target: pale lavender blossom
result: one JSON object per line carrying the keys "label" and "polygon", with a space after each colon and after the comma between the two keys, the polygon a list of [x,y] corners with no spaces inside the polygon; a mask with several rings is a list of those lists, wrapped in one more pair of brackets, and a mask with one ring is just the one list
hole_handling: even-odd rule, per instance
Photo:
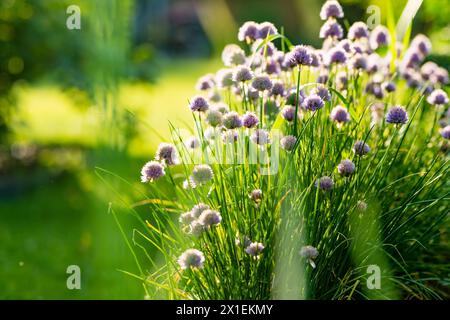
{"label": "pale lavender blossom", "polygon": [[160,178],[165,175],[165,173],[164,166],[160,163],[156,161],[148,161],[144,166],[141,171],[141,182],[145,183],[150,182],[152,182]]}
{"label": "pale lavender blossom", "polygon": [[191,268],[202,269],[204,265],[205,258],[202,252],[196,249],[187,249],[178,259],[178,263],[183,270],[189,269]]}
{"label": "pale lavender blossom", "polygon": [[328,1],[324,3],[321,9],[320,13],[320,17],[322,20],[326,20],[332,18],[342,18],[344,17],[344,13],[342,8],[338,1],[334,0],[328,0]]}
{"label": "pale lavender blossom", "polygon": [[264,250],[264,246],[262,243],[254,242],[250,244],[245,250],[246,253],[254,257],[258,257],[262,252]]}
{"label": "pale lavender blossom", "polygon": [[296,145],[297,139],[295,136],[289,135],[284,137],[280,140],[280,144],[283,149],[287,151],[292,151]]}
{"label": "pale lavender blossom", "polygon": [[347,160],[342,160],[337,167],[339,174],[340,174],[345,177],[347,177],[351,176],[354,172],[356,168],[354,163],[350,160],[346,159]]}

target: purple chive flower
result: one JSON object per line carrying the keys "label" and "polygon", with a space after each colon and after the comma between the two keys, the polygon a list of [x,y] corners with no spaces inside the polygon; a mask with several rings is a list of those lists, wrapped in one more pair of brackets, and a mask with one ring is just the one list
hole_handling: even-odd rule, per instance
{"label": "purple chive flower", "polygon": [[312,93],[317,95],[320,97],[326,102],[331,100],[331,95],[328,89],[328,88],[323,85],[319,85],[313,89],[312,92]]}
{"label": "purple chive flower", "polygon": [[297,97],[297,88],[294,87],[289,90],[286,100],[286,104],[289,105],[297,105],[297,99],[299,104],[302,104],[305,98],[303,90],[300,89],[298,95],[298,100]]}
{"label": "purple chive flower", "polygon": [[222,102],[220,102],[215,104],[210,108],[213,110],[215,110],[221,112],[223,114],[229,112],[229,107],[226,103]]}
{"label": "purple chive flower", "polygon": [[405,124],[408,120],[408,115],[406,111],[403,107],[399,106],[395,106],[390,109],[389,110],[386,116],[386,121],[387,123],[396,124]]}
{"label": "purple chive flower", "polygon": [[333,179],[328,176],[323,176],[315,182],[315,186],[319,188],[324,191],[328,191],[334,188],[334,183]]}
{"label": "purple chive flower", "polygon": [[386,27],[382,25],[379,25],[371,32],[370,36],[370,40],[369,40],[371,48],[374,50],[378,49],[379,47],[383,47],[389,45],[390,41],[390,36],[389,31]]}
{"label": "purple chive flower", "polygon": [[323,69],[322,71],[321,69],[319,76],[317,78],[317,83],[326,84],[328,82],[329,78],[329,73],[327,69]]}
{"label": "purple chive flower", "polygon": [[210,91],[208,95],[208,99],[210,102],[214,102],[216,103],[221,101],[221,97],[220,93],[216,90],[211,90],[213,91]]}
{"label": "purple chive flower", "polygon": [[438,68],[439,68],[437,64],[433,62],[429,61],[427,62],[425,62],[421,67],[420,71],[423,79],[426,80],[430,80],[430,79],[435,73]]}
{"label": "purple chive flower", "polygon": [[223,117],[222,112],[216,109],[213,109],[208,111],[205,121],[211,126],[214,127],[220,126],[222,123]]}
{"label": "purple chive flower", "polygon": [[240,28],[238,34],[238,40],[241,41],[245,41],[249,43],[255,41],[259,36],[259,26],[256,22],[252,21],[248,21],[243,24]]}
{"label": "purple chive flower", "polygon": [[352,149],[355,154],[359,156],[363,156],[367,154],[371,151],[370,147],[363,141],[356,141]]}
{"label": "purple chive flower", "polygon": [[386,92],[391,93],[396,91],[396,85],[395,83],[391,81],[387,81],[387,82],[382,83],[382,87]]}
{"label": "purple chive flower", "polygon": [[346,53],[352,53],[352,47],[353,45],[351,41],[347,39],[344,39],[340,41],[337,46],[338,46],[343,49]]}
{"label": "purple chive flower", "polygon": [[230,87],[234,85],[233,77],[233,73],[232,69],[220,69],[216,74],[216,79],[217,85],[221,88],[226,88]]}
{"label": "purple chive flower", "polygon": [[290,105],[287,105],[282,109],[281,114],[284,119],[289,122],[291,122],[295,120],[295,107]]}
{"label": "purple chive flower", "polygon": [[341,106],[337,106],[333,108],[330,114],[330,119],[341,124],[344,123],[346,123],[350,121],[350,115],[345,107]]}
{"label": "purple chive flower", "polygon": [[287,151],[292,151],[296,145],[297,139],[295,136],[289,135],[284,137],[280,140],[280,144],[283,149]]}
{"label": "purple chive flower", "polygon": [[342,38],[344,34],[342,26],[336,21],[332,20],[328,20],[321,27],[319,35],[321,39],[325,39],[329,38],[340,39]]}
{"label": "purple chive flower", "polygon": [[205,184],[213,179],[214,175],[212,170],[210,166],[208,165],[198,165],[196,166],[195,166],[190,177],[190,182],[191,180],[192,185],[196,186]]}
{"label": "purple chive flower", "polygon": [[265,39],[268,37],[266,36],[278,34],[278,30],[277,29],[272,23],[268,22],[264,22],[260,24],[259,25],[258,38],[261,39]]}
{"label": "purple chive flower", "polygon": [[421,53],[417,51],[412,50],[408,50],[405,54],[405,55],[403,59],[403,66],[406,68],[414,68],[420,64],[423,60],[423,57]]}
{"label": "purple chive flower", "polygon": [[336,76],[336,82],[340,90],[341,89],[346,89],[348,84],[348,77],[346,72],[344,71],[340,71]]}
{"label": "purple chive flower", "polygon": [[195,219],[191,212],[184,212],[186,213],[182,213],[179,218],[179,222],[183,225],[188,225],[192,223]]}
{"label": "purple chive flower", "polygon": [[364,22],[358,21],[360,22],[355,22],[350,28],[348,32],[348,39],[353,40],[355,40],[363,38],[368,38],[369,36],[369,31],[367,26]]}
{"label": "purple chive flower", "polygon": [[251,87],[248,87],[246,91],[246,95],[249,100],[251,100],[255,101],[260,97],[259,92],[259,91]]}
{"label": "purple chive flower", "polygon": [[178,163],[178,160],[177,151],[174,145],[173,144],[165,143],[161,143],[158,147],[155,158],[155,160],[160,161],[170,166],[170,165],[174,165]]}
{"label": "purple chive flower", "polygon": [[190,105],[190,107],[191,111],[196,112],[204,112],[208,110],[209,109],[209,105],[205,98],[204,98],[200,96],[196,96],[191,100]]}
{"label": "purple chive flower", "polygon": [[321,9],[320,13],[320,17],[322,20],[326,20],[332,18],[342,18],[344,17],[344,13],[342,8],[338,1],[334,0],[328,0],[328,1],[324,3]]}
{"label": "purple chive flower", "polygon": [[162,164],[156,161],[150,161],[145,164],[141,171],[141,182],[145,183],[154,181],[160,178],[165,175],[165,173],[164,168]]}
{"label": "purple chive flower", "polygon": [[320,65],[321,58],[319,52],[313,48],[309,48],[309,54],[311,57],[311,61],[310,66],[313,67],[319,67]]}
{"label": "purple chive flower", "polygon": [[312,268],[316,268],[316,265],[314,261],[317,257],[319,255],[319,251],[314,247],[309,245],[307,246],[303,246],[300,251],[299,254],[308,261]]}
{"label": "purple chive flower", "polygon": [[244,66],[239,66],[234,70],[233,75],[233,81],[236,82],[244,82],[252,79],[253,78],[253,74],[251,70],[248,67]]}
{"label": "purple chive flower", "polygon": [[443,68],[439,67],[435,72],[435,73],[432,80],[433,80],[435,84],[437,82],[443,85],[445,85],[449,83],[449,75],[447,70]]}
{"label": "purple chive flower", "polygon": [[185,144],[188,148],[192,149],[196,149],[196,148],[200,147],[200,142],[198,138],[194,137],[190,137],[186,142]]}
{"label": "purple chive flower", "polygon": [[257,126],[259,122],[259,120],[257,116],[254,112],[247,112],[242,118],[242,122],[244,127],[249,128],[253,128]]}
{"label": "purple chive flower", "polygon": [[264,245],[262,243],[252,242],[245,250],[245,252],[250,255],[255,257],[259,256],[264,249]]}
{"label": "purple chive flower", "polygon": [[198,219],[202,213],[204,211],[209,209],[211,208],[207,205],[203,203],[199,203],[192,208],[190,212],[194,219]]}
{"label": "purple chive flower", "polygon": [[297,66],[297,61],[294,55],[294,52],[290,51],[291,52],[286,53],[284,57],[284,60],[281,65],[284,70],[288,70],[293,68]]}
{"label": "purple chive flower", "polygon": [[279,74],[281,70],[281,69],[277,61],[273,59],[270,59],[266,61],[265,68],[265,72],[270,75],[275,74]]}
{"label": "purple chive flower", "polygon": [[303,103],[304,108],[311,111],[315,111],[324,107],[324,102],[321,97],[315,94],[312,94],[305,99]]}
{"label": "purple chive flower", "polygon": [[234,44],[227,44],[223,50],[222,55],[222,59],[225,65],[226,66],[230,67],[244,64],[246,62],[246,58],[244,50],[239,47],[238,45]]}
{"label": "purple chive flower", "polygon": [[355,170],[355,165],[351,160],[345,159],[347,160],[342,160],[337,167],[339,174],[340,174],[345,177],[351,176],[354,172]]}
{"label": "purple chive flower", "polygon": [[261,202],[263,195],[263,193],[261,189],[255,189],[253,190],[252,190],[249,196],[250,199],[257,203]]}
{"label": "purple chive flower", "polygon": [[207,74],[207,75],[200,77],[197,82],[196,87],[197,90],[202,91],[208,90],[214,87],[215,83],[213,74]]}
{"label": "purple chive flower", "polygon": [[431,52],[432,46],[431,42],[429,39],[429,38],[422,34],[418,34],[412,41],[411,43],[411,47],[414,47],[418,49],[422,55],[426,56]]}
{"label": "purple chive flower", "polygon": [[238,139],[238,133],[234,130],[228,130],[222,133],[222,139],[225,144],[230,144],[236,142]]}
{"label": "purple chive flower", "polygon": [[237,112],[233,111],[226,113],[223,118],[223,125],[228,129],[234,129],[242,127],[242,120],[240,116]]}
{"label": "purple chive flower", "polygon": [[427,101],[429,104],[434,105],[445,105],[449,103],[449,99],[446,92],[440,89],[436,89],[428,96]]}
{"label": "purple chive flower", "polygon": [[368,63],[366,55],[361,54],[357,53],[351,58],[350,63],[351,68],[358,70],[366,70],[367,68]]}
{"label": "purple chive flower", "polygon": [[307,46],[299,45],[294,47],[292,51],[293,55],[293,57],[297,63],[299,65],[303,66],[307,66],[311,65],[312,61],[312,58],[310,54],[310,50]]}
{"label": "purple chive flower", "polygon": [[446,126],[440,130],[440,133],[443,138],[448,140],[449,138],[450,140],[450,125],[448,125]]}
{"label": "purple chive flower", "polygon": [[270,90],[272,87],[272,82],[268,76],[264,75],[259,75],[254,78],[252,82],[252,87],[257,90],[260,91]]}
{"label": "purple chive flower", "polygon": [[271,91],[271,95],[274,96],[284,96],[285,92],[284,83],[281,81],[274,81],[273,84]]}
{"label": "purple chive flower", "polygon": [[261,129],[256,129],[252,134],[250,138],[253,142],[259,145],[263,145],[271,143],[270,142],[269,134],[267,130]]}
{"label": "purple chive flower", "polygon": [[338,64],[344,64],[347,60],[347,56],[344,50],[338,47],[335,47],[328,51],[328,52],[325,58],[326,60],[327,65],[330,65],[335,63]]}
{"label": "purple chive flower", "polygon": [[274,44],[270,42],[268,42],[264,44],[264,40],[262,39],[258,39],[252,46],[252,52],[256,53],[262,56],[269,57],[273,55],[276,51],[277,50]]}
{"label": "purple chive flower", "polygon": [[211,226],[220,224],[220,223],[222,219],[221,214],[217,211],[216,211],[208,209],[202,212],[198,220],[200,223],[206,227],[210,227]]}
{"label": "purple chive flower", "polygon": [[178,263],[180,266],[182,270],[190,269],[191,268],[202,269],[204,264],[205,258],[202,252],[198,250],[194,249],[187,249],[178,259]]}

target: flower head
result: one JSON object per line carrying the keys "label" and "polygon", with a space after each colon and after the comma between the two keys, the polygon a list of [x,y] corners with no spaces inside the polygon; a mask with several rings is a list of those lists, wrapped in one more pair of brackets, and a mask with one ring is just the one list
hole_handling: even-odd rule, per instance
{"label": "flower head", "polygon": [[255,257],[259,256],[264,249],[264,245],[261,243],[256,242],[252,242],[250,245],[249,244],[245,250],[246,253],[254,257]]}
{"label": "flower head", "polygon": [[446,126],[440,130],[440,133],[443,138],[448,140],[449,138],[450,140],[450,125],[448,125]]}
{"label": "flower head", "polygon": [[272,87],[272,82],[268,76],[263,75],[259,75],[254,78],[252,82],[252,87],[257,90],[260,91],[270,90]]}
{"label": "flower head", "polygon": [[208,111],[205,121],[211,126],[214,127],[220,126],[222,123],[222,121],[223,117],[222,112],[216,109],[212,109]]}
{"label": "flower head", "polygon": [[353,40],[355,40],[363,38],[368,38],[369,36],[369,31],[367,26],[364,22],[358,21],[360,22],[355,22],[350,28],[348,34],[348,39]]}
{"label": "flower head", "polygon": [[250,199],[257,203],[259,203],[261,201],[263,194],[262,190],[260,189],[256,189],[252,190],[249,196]]}
{"label": "flower head", "polygon": [[300,251],[300,255],[306,259],[308,259],[307,260],[313,268],[316,268],[316,265],[314,261],[317,257],[319,254],[318,250],[314,247],[309,245],[305,246],[303,246]]}
{"label": "flower head", "polygon": [[190,212],[192,216],[196,219],[199,218],[199,217],[203,211],[210,209],[211,208],[207,205],[203,203],[199,203],[192,208]]}
{"label": "flower head", "polygon": [[230,111],[223,116],[223,125],[228,129],[234,129],[242,127],[242,120],[240,116],[237,112],[233,111]]}
{"label": "flower head", "polygon": [[323,176],[315,182],[315,186],[321,189],[321,190],[328,191],[332,189],[334,187],[334,183],[333,179],[328,176]]}
{"label": "flower head", "polygon": [[222,218],[219,212],[213,210],[207,209],[202,212],[198,220],[199,220],[200,223],[207,227],[220,224]]}
{"label": "flower head", "polygon": [[379,25],[371,32],[370,37],[370,45],[373,50],[375,50],[379,48],[379,47],[383,47],[389,45],[390,41],[390,38],[389,31],[386,27],[382,25]]}
{"label": "flower head", "polygon": [[271,143],[270,142],[269,134],[267,130],[261,129],[256,129],[252,134],[250,138],[253,142],[259,145],[263,145]]}
{"label": "flower head", "polygon": [[328,1],[324,3],[321,9],[320,13],[320,17],[322,20],[326,20],[332,18],[342,18],[344,17],[344,13],[342,8],[338,1],[334,0],[328,0]]}
{"label": "flower head", "polygon": [[205,258],[202,252],[198,250],[194,249],[187,249],[178,259],[178,263],[183,270],[191,268],[196,268],[200,269],[203,268],[203,263],[204,265]]}
{"label": "flower head", "polygon": [[441,89],[436,89],[428,96],[427,101],[429,104],[434,105],[445,105],[449,103],[449,99],[446,92]]}
{"label": "flower head", "polygon": [[284,119],[289,122],[291,122],[295,120],[295,113],[296,109],[294,106],[288,105],[282,109],[281,114]]}
{"label": "flower head", "polygon": [[239,66],[234,70],[233,75],[233,81],[238,82],[244,82],[252,79],[253,78],[253,74],[251,70],[248,67],[244,66]]}
{"label": "flower head", "polygon": [[155,160],[160,161],[166,164],[167,165],[174,165],[178,163],[178,160],[177,151],[174,145],[173,144],[165,143],[161,143],[158,147],[155,158]]}
{"label": "flower head", "polygon": [[222,53],[222,59],[224,63],[225,66],[229,67],[241,65],[245,63],[246,62],[246,58],[244,50],[242,50],[238,45],[232,44],[228,44],[230,45],[226,45]]}
{"label": "flower head", "polygon": [[246,41],[249,43],[255,41],[259,36],[259,26],[256,22],[252,21],[246,21],[240,28],[238,34],[238,40],[241,41]]}
{"label": "flower head", "polygon": [[268,22],[264,22],[259,24],[258,38],[261,39],[265,39],[268,37],[266,36],[278,34],[278,30],[277,29],[272,23]]}
{"label": "flower head", "polygon": [[330,118],[334,121],[343,124],[341,123],[346,123],[350,121],[350,115],[345,107],[341,106],[335,106],[337,107],[333,108],[330,114]]}
{"label": "flower head", "polygon": [[156,161],[148,161],[143,167],[141,171],[141,182],[151,182],[160,178],[165,175],[165,171],[163,165],[160,163]]}
{"label": "flower head", "polygon": [[389,110],[386,116],[386,121],[387,123],[396,124],[405,124],[408,120],[408,115],[406,111],[403,107],[399,106],[395,106],[390,109]]}
{"label": "flower head", "polygon": [[312,90],[312,93],[317,95],[322,98],[323,101],[330,101],[331,99],[331,95],[327,87],[323,86],[325,85],[320,84]]}
{"label": "flower head", "polygon": [[187,147],[191,149],[195,149],[199,147],[200,146],[200,142],[198,138],[194,136],[188,138],[185,144],[186,146]]}
{"label": "flower head", "polygon": [[346,63],[347,59],[347,55],[343,49],[339,47],[336,47],[329,50],[325,57],[325,60],[327,65],[338,64],[342,64]]}
{"label": "flower head", "polygon": [[274,96],[284,96],[285,92],[285,88],[283,82],[279,81],[274,81],[273,84],[271,91],[271,95]]}
{"label": "flower head", "polygon": [[295,60],[298,65],[302,65],[307,66],[311,65],[312,61],[312,58],[310,54],[310,49],[307,47],[303,45],[297,45],[292,51],[293,55],[292,56]]}
{"label": "flower head", "polygon": [[370,147],[363,141],[356,141],[353,147],[353,151],[356,155],[361,156],[363,156],[367,154],[371,151]]}
{"label": "flower head", "polygon": [[418,34],[412,41],[411,43],[411,47],[414,47],[418,49],[422,55],[426,56],[431,52],[432,46],[431,42],[428,37],[422,34]]}
{"label": "flower head", "polygon": [[354,173],[355,169],[355,165],[351,160],[345,159],[347,160],[342,160],[337,167],[338,171],[342,176],[346,177],[350,176]]}
{"label": "flower head", "polygon": [[254,112],[247,112],[247,113],[243,115],[242,120],[243,126],[247,128],[253,128],[257,126],[259,122],[259,120],[257,116]]}
{"label": "flower head", "polygon": [[294,148],[297,141],[297,139],[295,136],[289,135],[284,137],[280,140],[280,144],[283,149],[287,151],[292,151]]}
{"label": "flower head", "polygon": [[332,20],[327,20],[322,26],[320,30],[320,34],[319,35],[321,39],[325,39],[329,38],[340,39],[342,38],[344,34],[342,26],[336,21]]}
{"label": "flower head", "polygon": [[198,165],[193,168],[192,174],[190,178],[191,181],[195,186],[205,184],[212,180],[214,175],[212,170],[210,166],[202,164],[203,165]]}
{"label": "flower head", "polygon": [[208,74],[198,79],[196,86],[196,89],[201,91],[208,90],[214,87],[215,83],[213,74]]}
{"label": "flower head", "polygon": [[305,108],[306,109],[311,111],[315,111],[324,107],[324,102],[321,97],[315,94],[313,94],[309,96],[304,100],[303,105]]}
{"label": "flower head", "polygon": [[209,105],[205,98],[204,98],[200,96],[196,96],[191,100],[190,105],[190,107],[191,111],[196,112],[204,112],[208,110],[209,106]]}

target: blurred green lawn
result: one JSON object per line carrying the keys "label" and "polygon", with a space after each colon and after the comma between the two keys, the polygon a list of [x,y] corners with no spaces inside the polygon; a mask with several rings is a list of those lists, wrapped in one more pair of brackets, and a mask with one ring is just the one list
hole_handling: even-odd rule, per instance
{"label": "blurred green lawn", "polygon": [[[141,165],[150,158],[160,139],[155,131],[167,138],[169,132],[167,120],[181,123],[190,120],[186,100],[195,93],[194,86],[197,77],[217,67],[218,61],[184,60],[170,63],[163,67],[162,75],[156,84],[128,83],[121,86],[119,97],[120,103],[137,117],[139,132],[125,152],[94,149],[101,122],[95,107],[82,104],[88,101],[83,93],[61,89],[53,85],[23,86],[17,90],[18,108],[12,122],[15,140],[24,143],[35,143],[41,146],[81,146],[84,156],[80,163],[57,174],[52,174],[52,163],[23,173],[28,186],[11,192],[5,197],[0,198],[0,242],[2,246],[0,257],[0,298],[7,299],[142,299],[144,294],[139,283],[118,271],[120,269],[136,272],[136,267],[112,216],[108,214],[108,203],[117,204],[113,195],[94,173],[96,165],[118,174],[145,191],[145,187],[139,183],[139,173]],[[70,291],[66,287],[66,267],[73,264],[81,266],[82,289]],[[135,220],[122,209],[120,218],[122,223],[127,224],[126,230],[131,230]]]}

